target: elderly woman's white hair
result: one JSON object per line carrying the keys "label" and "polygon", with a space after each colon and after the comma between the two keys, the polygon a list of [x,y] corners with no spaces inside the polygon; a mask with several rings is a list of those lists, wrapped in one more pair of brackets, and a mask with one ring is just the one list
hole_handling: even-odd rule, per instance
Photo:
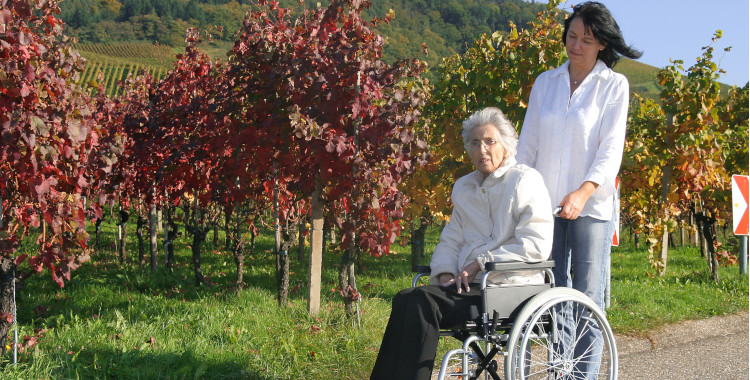
{"label": "elderly woman's white hair", "polygon": [[506,153],[506,157],[515,156],[518,140],[518,135],[515,129],[509,120],[505,116],[501,110],[495,107],[488,107],[481,110],[477,111],[463,122],[462,137],[464,146],[467,152],[469,151],[472,130],[477,127],[489,124],[495,127],[498,131],[500,135],[500,140]]}

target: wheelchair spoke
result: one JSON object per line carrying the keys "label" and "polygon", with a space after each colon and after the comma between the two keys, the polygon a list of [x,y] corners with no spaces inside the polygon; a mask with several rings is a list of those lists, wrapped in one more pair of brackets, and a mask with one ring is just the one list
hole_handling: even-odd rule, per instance
{"label": "wheelchair spoke", "polygon": [[515,353],[517,362],[514,378],[522,380],[593,379],[612,379],[612,365],[610,341],[604,339],[602,333],[611,334],[609,329],[603,316],[592,309],[592,303],[581,303],[577,298],[572,300],[553,300],[542,306],[528,321],[522,331],[523,339],[519,342]]}

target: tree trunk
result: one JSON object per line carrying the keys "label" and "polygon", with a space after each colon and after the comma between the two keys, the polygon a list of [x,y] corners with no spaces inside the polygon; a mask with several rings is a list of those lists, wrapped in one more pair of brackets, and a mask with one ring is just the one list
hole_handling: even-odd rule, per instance
{"label": "tree trunk", "polygon": [[[346,314],[351,317],[355,315],[355,305],[359,300],[360,296],[356,288],[355,273],[354,269],[358,243],[356,238],[357,216],[355,207],[347,216],[350,220],[351,227],[350,236],[350,245],[346,252],[342,254],[341,264],[339,272],[339,283],[340,291],[344,299]],[[357,185],[357,181],[359,174],[357,159],[352,160],[352,177],[354,182],[351,195],[351,199],[357,199],[359,191]],[[354,119],[353,128],[353,132],[354,158],[359,157],[359,117]],[[355,94],[359,97],[360,89],[360,74],[358,71],[358,76],[355,88]],[[341,239],[343,242],[343,235]]]}
{"label": "tree trunk", "polygon": [[16,277],[15,274],[16,266],[14,260],[8,257],[0,257],[0,356],[6,352],[6,340],[13,325],[12,318],[9,323],[7,316],[13,316],[14,305],[13,286]]}
{"label": "tree trunk", "polygon": [[320,308],[321,276],[322,261],[324,245],[324,236],[323,232],[324,226],[324,205],[321,198],[322,186],[318,180],[316,180],[315,187],[311,200],[311,211],[310,215],[311,223],[311,228],[310,241],[311,247],[309,265],[309,274],[308,281],[309,285],[308,296],[308,312],[312,315],[318,315]]}
{"label": "tree trunk", "polygon": [[285,221],[281,229],[281,236],[279,248],[276,255],[277,275],[277,284],[279,297],[278,300],[279,307],[286,307],[288,303],[289,285],[289,275],[290,271],[289,264],[289,250],[291,247],[292,240],[295,234],[294,228],[291,228],[289,221]]}
{"label": "tree trunk", "polygon": [[139,212],[137,219],[136,233],[138,242],[138,262],[141,268],[145,267],[146,260],[145,255],[145,247],[144,230],[146,226],[150,219],[147,218]]}
{"label": "tree trunk", "polygon": [[171,271],[174,263],[174,240],[176,239],[178,231],[178,227],[174,220],[174,212],[172,207],[167,206],[164,211],[165,211],[164,243],[165,265],[166,269]]}
{"label": "tree trunk", "polygon": [[[698,224],[696,220],[695,213],[695,207],[696,206],[692,205],[690,215],[690,224],[693,228],[692,229],[692,236],[691,234],[692,243],[695,247],[701,244],[700,235]],[[702,257],[705,257],[704,253],[705,252],[701,251]]]}
{"label": "tree trunk", "polygon": [[192,247],[192,258],[196,282],[198,286],[202,285],[205,280],[201,267],[201,245],[205,240],[210,228],[206,225],[205,216],[204,210],[199,210],[198,203],[198,197],[196,193],[193,199],[193,207],[191,219],[193,224],[187,223],[186,225],[188,228],[188,232],[192,234],[193,238]]}
{"label": "tree trunk", "polygon": [[232,250],[232,246],[233,240],[231,230],[232,229],[231,224],[231,219],[232,213],[230,207],[225,207],[224,213],[225,231],[225,250],[228,251]]}
{"label": "tree trunk", "polygon": [[183,212],[183,219],[186,238],[190,233],[190,229],[189,227],[191,219],[192,219],[191,214],[191,205],[187,202],[183,201],[183,206],[182,204]]}
{"label": "tree trunk", "polygon": [[632,226],[628,226],[627,231],[628,229],[628,234],[630,241],[633,241],[634,239],[633,235],[634,233],[634,228]]}
{"label": "tree trunk", "polygon": [[681,220],[679,229],[680,239],[680,245],[681,247],[685,247],[685,232],[684,221]]}
{"label": "tree trunk", "polygon": [[717,220],[710,215],[706,215],[703,213],[698,213],[696,216],[700,227],[704,248],[706,252],[708,267],[714,282],[718,283],[719,279],[718,268],[719,267],[717,255],[715,249],[716,233],[715,222]]}
{"label": "tree trunk", "polygon": [[670,248],[676,248],[676,239],[675,235],[677,232],[678,231],[674,231],[670,233],[669,234],[669,244]]}
{"label": "tree trunk", "polygon": [[276,264],[275,269],[277,284],[277,301],[279,307],[286,307],[288,300],[289,269],[288,254],[288,246],[284,247],[284,241],[282,229],[280,217],[280,211],[278,175],[277,163],[273,161],[274,175],[273,200],[274,236],[276,259]]}
{"label": "tree trunk", "polygon": [[157,208],[155,204],[152,204],[150,208],[149,219],[150,248],[150,258],[151,270],[157,270],[158,241],[158,221]]}
{"label": "tree trunk", "polygon": [[218,229],[218,221],[217,223],[213,223],[213,244],[215,247],[219,245]]}
{"label": "tree trunk", "polygon": [[324,258],[327,252],[328,244],[331,241],[330,236],[331,232],[331,228],[330,223],[329,223],[324,220],[323,219],[322,233],[321,240],[322,244],[321,259]]}
{"label": "tree trunk", "polygon": [[425,241],[426,229],[428,225],[427,221],[423,216],[418,219],[419,226],[415,230],[413,223],[412,224],[411,254],[411,262],[412,268],[421,265],[422,258],[424,257],[425,245]]}
{"label": "tree trunk", "polygon": [[640,249],[640,244],[639,233],[635,233],[634,236],[634,245],[636,249]]}
{"label": "tree trunk", "polygon": [[298,235],[297,254],[299,262],[303,262],[306,260],[305,239],[305,230],[306,230],[304,221],[301,218],[298,223]]}
{"label": "tree trunk", "polygon": [[162,209],[157,209],[157,217],[158,231],[159,233],[163,233],[164,231],[163,226],[164,228]]}
{"label": "tree trunk", "polygon": [[101,250],[101,224],[103,220],[103,218],[97,218],[94,223],[95,225],[95,246],[97,250]]}
{"label": "tree trunk", "polygon": [[192,259],[194,270],[196,283],[198,286],[202,285],[205,279],[201,267],[201,245],[205,240],[208,230],[209,229],[201,228],[197,226],[195,228],[191,228],[191,232],[193,237],[192,244]]}
{"label": "tree trunk", "polygon": [[[233,236],[232,250],[236,264],[237,274],[235,285],[238,292],[242,290],[246,285],[243,278],[244,276],[245,244],[241,232],[241,216],[238,212],[235,219],[234,232],[230,235]],[[249,226],[250,228],[249,234],[253,234],[253,226]],[[225,208],[226,214],[230,214],[228,208]],[[229,228],[227,228],[227,236],[230,236]],[[228,219],[225,215],[225,221]]]}
{"label": "tree trunk", "polygon": [[340,292],[344,300],[346,314],[351,317],[355,315],[355,304],[359,299],[359,294],[356,289],[356,285],[354,268],[356,252],[356,242],[352,239],[352,244],[342,255],[339,270],[339,284]]}
{"label": "tree trunk", "polygon": [[[663,276],[666,272],[669,246],[669,230],[664,225],[661,248],[657,259],[661,265],[659,269],[659,275]],[[670,164],[666,164],[663,169],[661,199],[664,210],[667,210],[667,197],[671,185],[673,169]]]}
{"label": "tree trunk", "polygon": [[[258,235],[255,228],[254,228],[250,230],[250,255],[253,256],[255,255],[256,242],[256,238]],[[256,220],[260,217],[256,216]]]}
{"label": "tree trunk", "polygon": [[121,208],[119,211],[118,228],[119,233],[118,250],[119,261],[120,265],[124,264],[127,258],[126,246],[127,238],[127,222],[129,219],[129,212]]}
{"label": "tree trunk", "polygon": [[163,231],[163,240],[162,244],[164,256],[165,267],[169,270],[169,266],[167,266],[169,246],[170,233],[170,229],[169,222],[171,210],[169,203],[166,203],[163,209],[160,213],[161,217],[160,221],[161,223],[161,231]]}

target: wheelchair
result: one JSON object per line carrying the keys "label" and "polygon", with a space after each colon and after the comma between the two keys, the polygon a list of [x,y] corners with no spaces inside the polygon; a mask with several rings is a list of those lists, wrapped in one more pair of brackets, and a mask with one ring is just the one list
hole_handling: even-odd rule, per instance
{"label": "wheelchair", "polygon": [[[476,317],[457,328],[441,331],[441,336],[451,336],[463,342],[462,347],[448,351],[443,358],[437,379],[441,380],[450,378],[467,379],[521,380],[594,379],[616,380],[618,369],[617,353],[614,335],[604,313],[589,297],[574,289],[554,286],[554,277],[551,269],[555,264],[551,261],[536,263],[487,263],[481,281],[481,309],[472,312]],[[538,270],[544,273],[545,280],[543,284],[503,285],[488,284],[488,278],[492,273],[517,271]],[[412,269],[418,273],[413,279],[412,286],[418,286],[422,277],[430,277],[430,266],[417,266]],[[503,359],[500,366],[496,357]]]}

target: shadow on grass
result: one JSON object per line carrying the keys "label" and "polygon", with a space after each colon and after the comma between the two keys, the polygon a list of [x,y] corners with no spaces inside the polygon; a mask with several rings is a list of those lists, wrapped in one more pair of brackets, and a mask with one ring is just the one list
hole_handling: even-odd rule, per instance
{"label": "shadow on grass", "polygon": [[227,360],[220,362],[211,362],[190,351],[186,351],[180,354],[176,353],[159,353],[147,352],[152,349],[147,346],[140,348],[120,351],[104,349],[85,349],[77,352],[60,350],[56,352],[48,353],[50,360],[62,364],[60,376],[64,378],[105,378],[128,379],[236,379],[269,380],[274,378],[260,372],[247,369],[247,364],[237,360]]}

